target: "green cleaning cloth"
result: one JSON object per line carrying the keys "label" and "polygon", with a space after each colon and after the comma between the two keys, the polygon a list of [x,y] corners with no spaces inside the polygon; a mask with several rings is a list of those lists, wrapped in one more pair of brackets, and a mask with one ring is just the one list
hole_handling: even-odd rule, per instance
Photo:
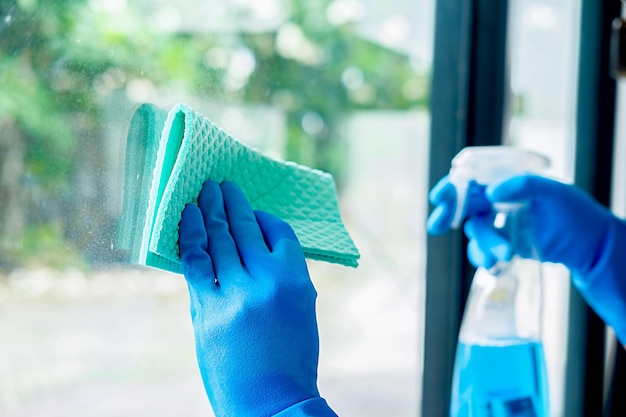
{"label": "green cleaning cloth", "polygon": [[124,197],[121,217],[118,227],[115,244],[116,248],[125,251],[128,255],[128,261],[135,264],[139,263],[140,254],[144,232],[144,227],[148,205],[148,199],[152,181],[152,174],[155,166],[160,138],[167,116],[167,112],[151,104],[143,104],[135,112],[130,123],[126,147],[124,191]]}
{"label": "green cleaning cloth", "polygon": [[[141,240],[137,239],[140,231],[127,231],[132,240],[131,251],[138,254],[138,263],[180,273],[182,269],[178,252],[178,226],[184,206],[189,203],[195,203],[204,182],[210,179],[220,182],[228,180],[240,186],[254,209],[270,212],[288,222],[294,229],[302,245],[306,257],[355,267],[360,256],[341,219],[334,180],[330,174],[294,163],[275,160],[231,137],[203,116],[184,104],[178,104],[168,114],[162,126],[164,111],[147,104],[139,108],[140,129],[129,129],[131,134],[141,133],[147,135],[146,141],[157,142],[156,134],[163,125],[155,160],[152,164],[152,146],[146,146],[143,160],[144,174],[140,186],[136,183],[142,175],[127,172],[126,181],[131,181],[135,186],[125,187],[125,198],[139,198],[134,206],[125,203],[125,209],[134,210],[139,214],[126,216],[127,220],[141,221],[144,216]],[[151,178],[149,194],[144,187],[146,176]],[[145,216],[141,212],[144,206],[142,195],[146,195]],[[129,137],[129,143],[138,141]]]}

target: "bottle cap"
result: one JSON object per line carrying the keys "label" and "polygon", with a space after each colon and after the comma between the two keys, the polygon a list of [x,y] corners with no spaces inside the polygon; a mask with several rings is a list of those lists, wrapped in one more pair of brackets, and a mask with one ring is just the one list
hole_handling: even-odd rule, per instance
{"label": "bottle cap", "polygon": [[541,174],[549,167],[550,162],[547,157],[537,152],[526,149],[510,146],[478,146],[464,148],[453,158],[450,171],[450,180],[456,188],[457,200],[455,215],[452,222],[452,228],[458,228],[462,223],[468,186],[471,181],[484,185],[501,181],[512,176],[527,173]]}

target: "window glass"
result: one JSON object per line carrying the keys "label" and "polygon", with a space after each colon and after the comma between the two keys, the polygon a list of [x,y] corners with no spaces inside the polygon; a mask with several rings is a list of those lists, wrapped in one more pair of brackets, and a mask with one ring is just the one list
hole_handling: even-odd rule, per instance
{"label": "window glass", "polygon": [[362,255],[358,269],[310,261],[310,273],[317,289],[321,348],[319,373],[321,393],[340,415],[379,416],[416,416],[421,372],[426,202],[430,119],[427,108],[434,0],[323,0],[312,2],[293,0],[155,0],[0,0],[0,334],[0,416],[55,415],[128,416],[211,415],[196,363],[186,285],[183,276],[129,263],[129,255],[115,244],[124,197],[126,140],[132,115],[141,103],[152,103],[167,111],[180,102],[190,105],[234,137],[277,158],[291,160],[334,174],[343,218]]}
{"label": "window glass", "polygon": [[[508,142],[539,151],[551,159],[551,168],[548,175],[567,182],[572,182],[574,169],[576,95],[580,18],[580,1],[550,0],[533,0],[529,1],[512,1],[511,6],[511,84],[512,88],[511,119]],[[561,416],[563,412],[564,378],[566,356],[569,276],[565,268],[553,265],[544,265],[544,342],[550,389],[552,416]]]}
{"label": "window glass", "polygon": [[[626,166],[619,162],[624,160],[626,156],[626,126],[624,114],[626,114],[626,82],[622,77],[617,80],[616,120],[615,131],[615,140],[613,166],[613,188],[612,192],[613,200],[611,205],[614,212],[622,218],[626,218]],[[622,19],[626,17],[626,10],[622,10]]]}
{"label": "window glass", "polygon": [[[626,119],[624,116],[626,113],[626,81],[622,78],[617,79],[616,102],[616,110],[615,133],[613,155],[613,171],[611,197],[611,209],[619,218],[626,219],[626,166],[622,163],[626,158]],[[615,341],[615,335],[612,327],[607,327],[607,339],[609,342],[607,346],[605,369],[608,372],[612,372],[617,348]],[[622,18],[624,18],[624,9],[622,12]]]}

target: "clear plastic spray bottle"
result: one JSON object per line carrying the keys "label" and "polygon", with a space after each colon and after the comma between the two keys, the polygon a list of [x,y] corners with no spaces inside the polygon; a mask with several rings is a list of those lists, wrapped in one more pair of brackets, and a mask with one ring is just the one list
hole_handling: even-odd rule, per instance
{"label": "clear plastic spray bottle", "polygon": [[[527,202],[520,201],[494,205],[493,225],[496,230],[510,242],[509,256],[489,269],[479,268],[474,276],[461,326],[454,369],[450,417],[549,417],[548,387],[542,340],[542,290],[540,262],[533,244],[530,226],[532,220]],[[530,151],[511,147],[466,147],[453,160],[449,178],[457,190],[457,212],[452,227],[458,227],[463,220],[463,209],[469,185],[474,182],[485,186],[516,174],[531,172],[540,174],[549,164],[547,158]]]}

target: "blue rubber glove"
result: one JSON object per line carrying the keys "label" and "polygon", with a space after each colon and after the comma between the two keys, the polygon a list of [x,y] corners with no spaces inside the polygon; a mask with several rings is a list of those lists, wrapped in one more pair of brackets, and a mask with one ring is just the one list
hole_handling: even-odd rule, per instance
{"label": "blue rubber glove", "polygon": [[[455,186],[450,181],[449,176],[446,175],[434,186],[429,195],[429,199],[435,207],[427,221],[427,229],[430,234],[437,235],[442,235],[451,228],[456,209],[457,202]],[[479,184],[473,181],[468,184],[467,195],[464,203],[463,214],[464,218],[473,216],[479,214],[488,214],[491,210],[491,204],[487,199],[485,195],[485,186]]]}
{"label": "blue rubber glove", "polygon": [[317,376],[319,341],[315,309],[316,291],[310,279],[301,247],[291,227],[279,218],[265,212],[253,211],[239,187],[229,181],[219,185],[212,180],[203,186],[198,204],[185,206],[179,228],[179,248],[191,299],[191,313],[195,337],[197,358],[205,387],[215,415],[219,417],[230,416],[336,416],[317,391]]}
{"label": "blue rubber glove", "polygon": [[[483,192],[489,203],[524,201],[529,202],[533,221],[532,235],[541,260],[547,262],[561,263],[572,271],[574,283],[588,303],[616,332],[622,343],[626,342],[626,224],[588,195],[576,187],[543,177],[530,175],[519,175],[488,187]],[[510,255],[510,244],[492,227],[493,211],[482,206],[468,214],[464,230],[469,239],[468,254],[470,261],[476,266],[490,267],[498,260],[506,260]],[[428,224],[438,224],[438,219],[434,218]],[[438,215],[434,210],[430,217]]]}

